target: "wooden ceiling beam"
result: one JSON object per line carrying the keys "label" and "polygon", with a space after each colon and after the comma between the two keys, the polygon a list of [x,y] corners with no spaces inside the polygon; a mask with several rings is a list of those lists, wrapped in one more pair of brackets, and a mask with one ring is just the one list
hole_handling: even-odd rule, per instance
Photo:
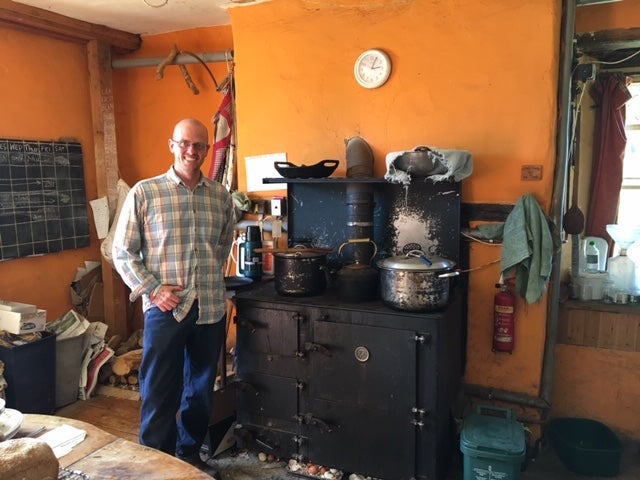
{"label": "wooden ceiling beam", "polygon": [[116,53],[130,53],[140,48],[142,41],[139,35],[114,29],[104,26],[78,20],[42,9],[14,2],[10,0],[0,0],[0,26],[47,35],[54,38],[81,43],[86,43],[93,40],[101,41],[111,46]]}

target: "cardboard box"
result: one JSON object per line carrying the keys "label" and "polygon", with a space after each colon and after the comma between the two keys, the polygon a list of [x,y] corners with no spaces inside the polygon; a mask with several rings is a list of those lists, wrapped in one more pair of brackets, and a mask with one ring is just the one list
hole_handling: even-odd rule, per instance
{"label": "cardboard box", "polygon": [[37,309],[35,313],[23,313],[0,310],[0,329],[15,334],[22,334],[36,332],[45,330],[46,320],[46,310]]}
{"label": "cardboard box", "polygon": [[0,311],[4,311],[22,313],[36,313],[37,309],[35,305],[16,302],[4,300],[0,300]]}

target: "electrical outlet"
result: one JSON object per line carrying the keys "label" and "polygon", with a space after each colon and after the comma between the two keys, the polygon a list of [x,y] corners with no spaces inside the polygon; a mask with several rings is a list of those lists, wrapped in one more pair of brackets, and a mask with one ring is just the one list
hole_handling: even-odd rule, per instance
{"label": "electrical outlet", "polygon": [[250,213],[252,213],[257,215],[261,215],[265,213],[265,201],[261,199],[252,200],[251,210]]}
{"label": "electrical outlet", "polygon": [[275,197],[271,199],[271,215],[279,217],[285,215],[286,211],[286,200],[282,197]]}
{"label": "electrical outlet", "polygon": [[580,81],[584,83],[591,80],[595,79],[596,71],[595,64],[579,64],[575,67],[573,77],[576,81]]}

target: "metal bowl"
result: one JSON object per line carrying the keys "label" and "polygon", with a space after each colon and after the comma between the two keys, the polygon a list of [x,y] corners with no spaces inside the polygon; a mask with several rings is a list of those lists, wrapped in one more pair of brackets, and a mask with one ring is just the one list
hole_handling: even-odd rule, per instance
{"label": "metal bowl", "polygon": [[416,176],[425,176],[446,173],[446,168],[439,158],[439,155],[428,149],[421,149],[402,153],[394,162],[394,166],[398,169]]}
{"label": "metal bowl", "polygon": [[297,166],[288,162],[274,162],[274,166],[277,172],[284,178],[322,178],[327,177],[333,173],[339,164],[339,160],[323,160],[314,165],[308,166],[303,165]]}

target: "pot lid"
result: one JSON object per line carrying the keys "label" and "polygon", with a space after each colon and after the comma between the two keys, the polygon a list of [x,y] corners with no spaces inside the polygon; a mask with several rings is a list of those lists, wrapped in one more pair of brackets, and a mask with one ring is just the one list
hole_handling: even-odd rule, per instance
{"label": "pot lid", "polygon": [[411,251],[404,255],[390,257],[377,261],[380,268],[391,270],[416,271],[436,271],[450,269],[454,267],[456,263],[447,259],[436,256],[428,256],[420,251]]}

